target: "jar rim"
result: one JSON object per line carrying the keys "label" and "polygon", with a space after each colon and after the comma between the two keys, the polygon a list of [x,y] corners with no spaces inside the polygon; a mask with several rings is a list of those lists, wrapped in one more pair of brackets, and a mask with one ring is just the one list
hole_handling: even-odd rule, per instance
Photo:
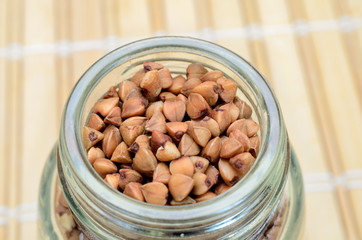
{"label": "jar rim", "polygon": [[[166,37],[155,37],[139,40],[120,47],[107,54],[91,66],[81,77],[74,88],[68,100],[63,116],[59,144],[62,155],[68,159],[65,169],[74,172],[78,172],[76,177],[79,182],[88,187],[87,191],[93,192],[96,188],[98,201],[106,204],[109,209],[116,209],[127,212],[131,216],[141,215],[146,219],[153,221],[157,218],[161,222],[173,220],[182,221],[193,219],[211,218],[221,212],[227,207],[232,208],[241,203],[259,187],[263,184],[272,167],[277,164],[279,150],[284,129],[284,125],[279,105],[274,93],[266,79],[251,64],[235,53],[214,43],[189,37],[168,36]],[[251,86],[258,91],[266,108],[262,113],[265,122],[269,127],[263,138],[258,159],[263,159],[262,165],[259,160],[245,177],[225,193],[210,200],[192,205],[174,206],[162,206],[152,205],[134,200],[113,190],[91,171],[89,171],[89,165],[86,153],[82,144],[82,136],[80,122],[80,118],[82,110],[82,105],[87,99],[87,92],[106,74],[111,70],[107,69],[111,63],[117,62],[120,58],[129,59],[130,55],[141,50],[158,48],[180,49],[196,49],[222,59],[222,64],[228,63],[227,68],[231,67],[236,71],[241,70],[248,73],[253,82]],[[270,142],[279,144],[266,144]],[[223,204],[219,204],[222,198]]]}

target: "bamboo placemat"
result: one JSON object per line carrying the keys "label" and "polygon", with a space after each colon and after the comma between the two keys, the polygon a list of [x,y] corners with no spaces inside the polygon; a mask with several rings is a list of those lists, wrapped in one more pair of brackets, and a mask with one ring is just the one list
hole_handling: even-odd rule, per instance
{"label": "bamboo placemat", "polygon": [[131,41],[155,35],[186,35],[213,41],[235,51],[256,66],[270,81],[280,101],[289,133],[303,171],[306,190],[306,218],[305,239],[362,239],[362,1],[358,0],[198,0],[79,0],[75,1],[65,0],[0,0],[0,239],[36,239],[36,206],[39,182],[45,160],[57,138],[62,108],[73,86],[82,73],[95,61],[109,51]]}

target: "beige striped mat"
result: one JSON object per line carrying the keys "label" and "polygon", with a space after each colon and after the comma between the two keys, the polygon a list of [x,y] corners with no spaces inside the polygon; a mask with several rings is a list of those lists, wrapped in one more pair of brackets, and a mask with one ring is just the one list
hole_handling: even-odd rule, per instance
{"label": "beige striped mat", "polygon": [[305,239],[362,239],[362,0],[152,0],[0,0],[0,239],[36,239],[37,199],[39,180],[45,160],[57,137],[63,105],[77,79],[92,63],[109,51],[131,41],[155,35],[186,35],[213,41],[234,51],[248,60],[264,73],[270,81],[280,101],[291,140],[297,153],[303,171],[306,193],[306,216]]}

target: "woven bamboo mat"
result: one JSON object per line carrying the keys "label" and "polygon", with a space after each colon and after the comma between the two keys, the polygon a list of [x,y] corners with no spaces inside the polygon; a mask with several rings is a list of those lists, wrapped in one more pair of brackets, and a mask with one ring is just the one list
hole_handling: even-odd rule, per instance
{"label": "woven bamboo mat", "polygon": [[0,0],[0,239],[36,239],[36,205],[40,175],[47,156],[57,138],[62,108],[73,86],[82,73],[95,61],[109,51],[131,41],[155,35],[187,35],[212,41],[231,49],[251,62],[269,79],[280,101],[291,140],[297,153],[303,171],[306,190],[306,218],[305,239],[362,239],[362,0],[356,0],[195,0],[79,0],[75,1],[65,0]]}

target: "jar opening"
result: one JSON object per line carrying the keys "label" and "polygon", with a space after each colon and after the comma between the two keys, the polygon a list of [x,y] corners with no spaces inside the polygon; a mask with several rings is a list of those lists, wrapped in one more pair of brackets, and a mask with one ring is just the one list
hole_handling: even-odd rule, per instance
{"label": "jar opening", "polygon": [[[80,78],[69,99],[63,117],[59,147],[61,158],[62,170],[67,186],[75,189],[71,192],[81,199],[89,199],[94,203],[84,203],[87,207],[97,209],[101,207],[103,211],[112,212],[115,217],[132,222],[139,220],[138,215],[148,224],[156,223],[161,227],[169,228],[174,222],[183,223],[190,226],[200,219],[207,219],[210,223],[220,218],[220,214],[228,215],[235,211],[235,209],[252,208],[251,202],[262,195],[262,191],[268,179],[275,178],[279,171],[285,171],[282,159],[284,152],[283,147],[286,143],[286,135],[279,106],[272,90],[262,75],[246,61],[236,54],[218,45],[201,40],[184,37],[156,37],[135,42],[121,47],[108,54],[98,61]],[[156,206],[134,200],[116,191],[103,182],[90,165],[82,143],[81,128],[85,123],[92,106],[104,93],[109,86],[118,84],[123,80],[129,79],[139,68],[144,61],[156,61],[165,65],[174,73],[181,73],[190,62],[200,62],[210,69],[217,69],[223,72],[227,77],[236,81],[239,87],[238,96],[244,95],[253,108],[254,119],[258,120],[260,127],[261,146],[257,160],[246,176],[225,193],[210,200],[192,205],[174,206]]]}

